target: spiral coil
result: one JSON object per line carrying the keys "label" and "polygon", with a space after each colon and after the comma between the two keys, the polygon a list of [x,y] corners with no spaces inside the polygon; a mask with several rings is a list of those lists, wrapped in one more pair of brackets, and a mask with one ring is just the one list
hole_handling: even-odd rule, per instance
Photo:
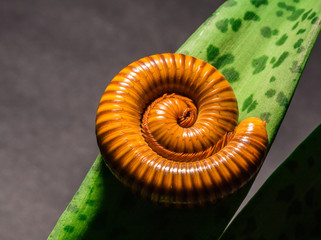
{"label": "spiral coil", "polygon": [[96,132],[98,144],[102,155],[108,166],[116,177],[135,192],[139,193],[142,197],[163,205],[182,206],[192,206],[215,202],[233,193],[249,181],[257,172],[263,161],[268,142],[265,123],[256,118],[249,118],[243,121],[236,127],[238,120],[238,110],[236,98],[230,85],[223,75],[211,65],[199,59],[187,55],[167,53],[155,55],[143,58],[131,64],[118,73],[107,87],[102,97],[97,111],[96,124]]}

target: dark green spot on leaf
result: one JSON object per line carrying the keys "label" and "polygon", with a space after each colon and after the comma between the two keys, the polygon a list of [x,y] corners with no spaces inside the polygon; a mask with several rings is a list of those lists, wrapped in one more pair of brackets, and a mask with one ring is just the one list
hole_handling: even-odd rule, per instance
{"label": "dark green spot on leaf", "polygon": [[287,18],[288,20],[292,21],[296,21],[304,11],[304,9],[297,9],[299,10],[295,10],[292,14],[292,15]]}
{"label": "dark green spot on leaf", "polygon": [[303,44],[303,39],[299,39],[294,45],[294,49],[295,49],[301,46],[302,42]]}
{"label": "dark green spot on leaf", "polygon": [[283,16],[283,14],[284,12],[280,10],[276,12],[276,15],[279,17]]}
{"label": "dark green spot on leaf", "polygon": [[308,18],[308,20],[309,20],[313,19],[316,15],[316,12],[313,12],[313,14],[312,12]]}
{"label": "dark green spot on leaf", "polygon": [[262,5],[268,5],[268,1],[266,0],[251,0],[252,5],[253,5],[258,8],[259,7]]}
{"label": "dark green spot on leaf", "polygon": [[277,46],[280,46],[284,44],[288,37],[288,36],[289,35],[286,34],[282,35],[282,36],[276,43]]}
{"label": "dark green spot on leaf", "polygon": [[293,61],[292,66],[290,69],[290,71],[294,73],[298,73],[302,71],[302,69],[300,65],[299,66],[298,61]]}
{"label": "dark green spot on leaf", "polygon": [[278,29],[274,29],[272,32],[272,35],[278,35],[279,32]]}
{"label": "dark green spot on leaf", "polygon": [[252,111],[257,107],[258,103],[256,100],[255,101],[254,100],[252,104],[251,104],[247,110],[247,114],[248,113]]}
{"label": "dark green spot on leaf", "polygon": [[288,57],[289,53],[290,52],[283,52],[279,58],[278,59],[276,63],[275,62],[272,68],[275,68],[281,65],[286,58]]}
{"label": "dark green spot on leaf", "polygon": [[297,50],[297,53],[300,53],[304,51],[305,49],[305,48],[301,46],[301,48],[300,46]]}
{"label": "dark green spot on leaf", "polygon": [[64,227],[64,231],[68,233],[72,233],[74,230],[74,226],[68,225]]}
{"label": "dark green spot on leaf", "polygon": [[300,22],[296,22],[294,26],[293,25],[292,30],[294,30],[298,27],[299,23]]}
{"label": "dark green spot on leaf", "polygon": [[233,68],[227,68],[228,69],[224,69],[222,72],[222,73],[225,77],[230,83],[235,82],[239,80],[239,72],[238,72]]}
{"label": "dark green spot on leaf", "polygon": [[283,8],[284,8],[285,10],[286,6],[285,2],[279,2],[278,5],[278,7]]}
{"label": "dark green spot on leaf", "polygon": [[287,107],[289,102],[288,98],[287,98],[283,92],[282,91],[278,93],[276,101],[278,102],[280,106],[282,106]]}
{"label": "dark green spot on leaf", "polygon": [[273,64],[276,60],[275,56],[274,58],[273,56],[270,61],[270,64]]}
{"label": "dark green spot on leaf", "polygon": [[267,112],[263,112],[262,114],[261,112],[260,118],[262,121],[266,121],[268,124],[270,120],[271,113]]}
{"label": "dark green spot on leaf", "polygon": [[306,30],[307,29],[299,29],[297,33],[297,35],[304,33]]}
{"label": "dark green spot on leaf", "polygon": [[85,221],[87,219],[87,215],[83,214],[81,214],[78,216],[78,220],[83,221]]}
{"label": "dark green spot on leaf", "polygon": [[238,19],[231,18],[230,21],[230,22],[232,26],[232,30],[236,32],[240,29],[242,22],[242,20],[238,18]]}
{"label": "dark green spot on leaf", "polygon": [[209,62],[215,59],[219,54],[219,49],[211,44],[207,49],[207,61]]}
{"label": "dark green spot on leaf", "polygon": [[278,3],[278,7],[279,7],[288,11],[295,11],[296,7],[295,9],[295,6],[288,5],[284,2],[280,2]]}
{"label": "dark green spot on leaf", "polygon": [[217,59],[217,61],[215,63],[216,68],[219,68],[217,69],[224,67],[225,65],[233,63],[234,59],[234,56],[231,54],[227,54],[223,55]]}
{"label": "dark green spot on leaf", "polygon": [[242,107],[242,111],[245,111],[247,108],[247,113],[251,112],[252,111],[257,107],[258,103],[255,99],[253,102],[253,94],[251,95],[246,99],[245,100]]}
{"label": "dark green spot on leaf", "polygon": [[318,18],[319,17],[316,17],[312,19],[311,24],[315,24],[317,22]]}
{"label": "dark green spot on leaf", "polygon": [[249,20],[258,21],[260,20],[259,16],[254,13],[255,12],[247,11],[244,16],[244,20]]}
{"label": "dark green spot on leaf", "polygon": [[251,94],[248,98],[247,97],[243,103],[242,107],[242,111],[246,110],[252,103],[253,101],[253,94]]}
{"label": "dark green spot on leaf", "polygon": [[312,10],[311,8],[310,10],[306,12],[303,14],[301,19],[303,20],[301,21],[304,21],[310,13]]}
{"label": "dark green spot on leaf", "polygon": [[268,58],[268,56],[264,55],[258,58],[253,60],[252,62],[252,66],[254,69],[253,74],[256,74],[261,72],[265,69]]}
{"label": "dark green spot on leaf", "polygon": [[94,206],[94,205],[96,201],[94,200],[88,200],[87,199],[86,204],[90,206]]}
{"label": "dark green spot on leaf", "polygon": [[273,97],[276,93],[276,90],[272,89],[270,89],[264,94],[269,98]]}
{"label": "dark green spot on leaf", "polygon": [[269,27],[264,27],[259,31],[261,31],[261,35],[266,38],[270,38],[272,34],[271,28]]}
{"label": "dark green spot on leaf", "polygon": [[273,82],[277,79],[275,78],[277,77],[273,76],[271,77],[269,82]]}
{"label": "dark green spot on leaf", "polygon": [[227,32],[228,28],[228,24],[229,20],[227,19],[223,19],[221,20],[216,23],[216,27],[223,33]]}

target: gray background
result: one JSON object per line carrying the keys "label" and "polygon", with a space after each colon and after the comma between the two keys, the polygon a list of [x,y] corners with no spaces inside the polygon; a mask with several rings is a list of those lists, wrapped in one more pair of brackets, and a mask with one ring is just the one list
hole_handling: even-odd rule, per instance
{"label": "gray background", "polygon": [[[100,97],[108,82],[125,66],[139,58],[156,53],[167,52],[174,52],[203,21],[224,1],[206,0],[191,1],[181,0],[162,1],[158,0],[113,1],[93,0],[62,1],[52,0],[0,0],[0,7],[0,167],[0,239],[45,239],[76,191],[96,157],[98,152],[94,132],[95,113]],[[273,146],[253,187],[251,194],[258,188],[271,172],[321,121],[320,101],[321,51],[319,38],[316,44],[288,112]]]}

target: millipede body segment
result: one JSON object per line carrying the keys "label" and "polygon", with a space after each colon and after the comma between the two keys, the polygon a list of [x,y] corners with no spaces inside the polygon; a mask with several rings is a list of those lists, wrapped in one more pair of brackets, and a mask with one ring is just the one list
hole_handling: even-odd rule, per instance
{"label": "millipede body segment", "polygon": [[244,185],[255,175],[262,164],[268,143],[267,133],[264,122],[257,118],[250,118],[243,120],[237,127],[238,119],[238,110],[237,101],[230,85],[221,73],[211,65],[202,60],[187,55],[166,53],[143,58],[131,64],[118,73],[107,87],[102,97],[97,111],[96,124],[96,132],[98,144],[102,155],[107,165],[118,179],[144,198],[163,205],[180,206],[192,206],[213,203],[233,193]]}

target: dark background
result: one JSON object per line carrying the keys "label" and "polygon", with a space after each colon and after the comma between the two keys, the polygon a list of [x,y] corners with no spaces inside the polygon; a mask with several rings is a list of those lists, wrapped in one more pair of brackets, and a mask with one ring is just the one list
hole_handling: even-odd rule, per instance
{"label": "dark background", "polygon": [[[201,0],[196,1],[178,0],[165,1],[155,0],[115,1],[91,0],[64,1],[50,0],[0,0],[0,182],[0,239],[31,239],[35,240],[46,239],[61,214],[75,193],[95,159],[98,153],[94,131],[95,113],[101,95],[109,81],[124,67],[133,61],[148,55],[165,52],[174,52],[203,21],[225,1]],[[252,189],[251,194],[258,188],[269,175],[321,121],[321,93],[321,48],[319,39],[314,48],[292,102],[275,142]]]}

